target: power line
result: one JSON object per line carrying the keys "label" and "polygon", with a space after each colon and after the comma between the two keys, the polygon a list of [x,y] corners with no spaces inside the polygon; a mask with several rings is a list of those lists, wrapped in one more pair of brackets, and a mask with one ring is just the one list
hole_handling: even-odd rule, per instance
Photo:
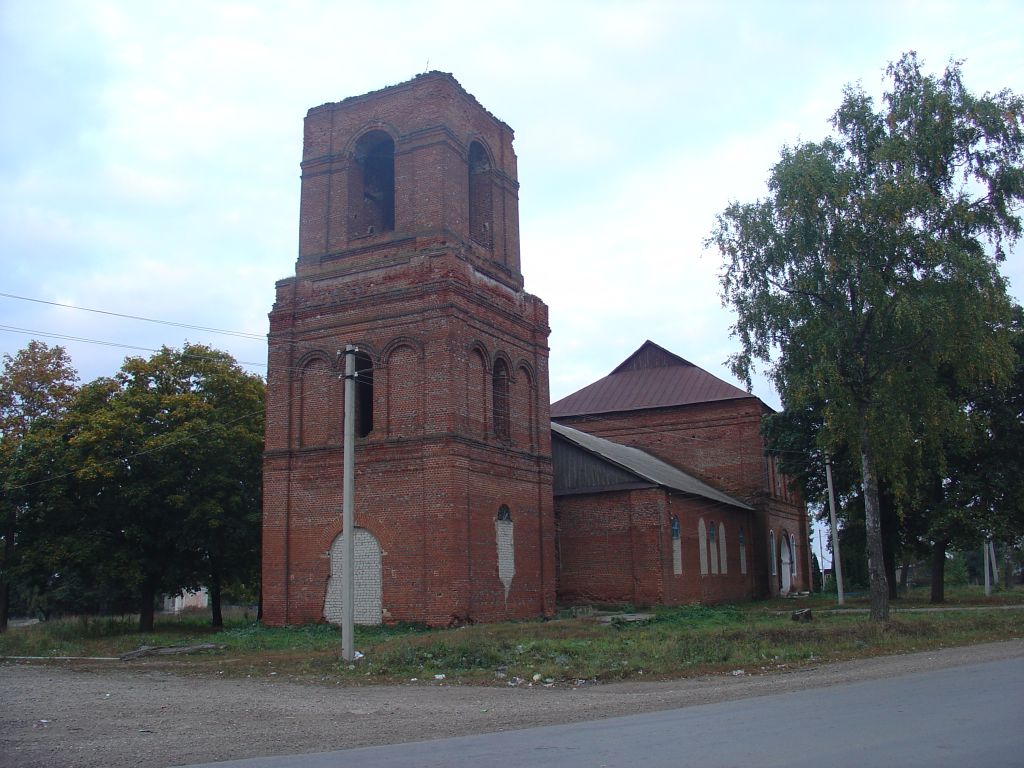
{"label": "power line", "polygon": [[[149,352],[160,352],[160,349],[85,337],[74,336],[60,333],[43,331],[4,325],[0,325],[0,330],[5,331],[78,342],[125,349]],[[261,363],[235,360],[240,365],[266,368],[268,363]],[[202,356],[192,355],[191,357],[199,359],[213,359]]]}
{"label": "power line", "polygon": [[1,297],[65,308],[122,318],[194,330],[199,330],[237,337],[261,340],[266,340],[266,335],[197,325],[180,322],[157,319],[106,310],[83,307],[69,304],[0,292]]}
{"label": "power line", "polygon": [[[741,459],[762,461],[769,454],[779,454],[786,453],[811,457],[809,452],[788,449],[757,451],[738,451],[716,446],[717,441],[712,438],[676,434],[676,438],[694,444],[706,444],[707,448],[695,447],[695,452],[700,456],[712,455],[737,457]],[[162,351],[157,349],[79,336],[0,325],[0,330],[54,338],[118,348],[152,352]],[[588,415],[579,420],[583,422],[603,422],[618,421],[616,417],[605,415]],[[333,370],[308,370],[304,368],[300,370],[333,379],[339,375]],[[204,327],[182,323],[174,323],[142,318],[152,322],[194,329],[201,329]],[[238,365],[267,368],[269,364],[244,361],[235,361]],[[253,338],[265,342],[265,337],[237,332],[225,332],[232,335]],[[134,318],[134,316],[100,310],[90,310],[119,317]],[[282,372],[293,373],[301,369],[296,367],[284,367]],[[185,355],[194,359],[215,359],[208,356],[194,355]],[[792,480],[810,473],[805,471],[787,477]],[[26,300],[61,306],[68,306],[55,303],[31,299]],[[4,293],[0,292],[0,296],[23,298]],[[309,347],[307,351],[315,348]]]}
{"label": "power line", "polygon": [[[676,438],[692,444],[704,445],[708,448],[695,448],[697,454],[719,456],[726,455],[747,460],[762,460],[767,453],[774,454],[784,453],[811,457],[810,453],[790,449],[768,450],[764,452],[752,451],[737,451],[715,445],[718,441],[712,438],[689,435],[676,435]],[[0,325],[0,330],[118,348],[157,353],[160,349],[52,332],[48,332],[11,326]],[[339,374],[333,370],[307,369],[296,367],[284,367],[278,370],[287,373],[295,373],[301,371],[331,379],[337,378]],[[618,421],[618,417],[603,415],[585,415],[576,423],[613,422]],[[235,360],[238,365],[267,369],[269,364],[257,362]],[[298,348],[299,352],[316,350],[320,348],[302,345]],[[201,355],[187,355],[194,359],[214,359]],[[799,477],[807,473],[799,473],[791,478]]]}

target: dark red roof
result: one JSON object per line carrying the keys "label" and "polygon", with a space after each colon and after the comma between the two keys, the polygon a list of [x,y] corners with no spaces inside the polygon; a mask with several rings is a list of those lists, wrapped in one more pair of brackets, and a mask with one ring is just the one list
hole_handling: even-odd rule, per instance
{"label": "dark red roof", "polygon": [[695,365],[648,340],[607,376],[551,404],[551,418],[687,405],[699,403],[755,397],[749,393],[716,377]]}

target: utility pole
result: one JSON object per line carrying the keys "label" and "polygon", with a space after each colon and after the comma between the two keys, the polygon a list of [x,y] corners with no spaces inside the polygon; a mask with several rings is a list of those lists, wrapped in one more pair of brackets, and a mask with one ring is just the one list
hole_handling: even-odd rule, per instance
{"label": "utility pole", "polygon": [[989,538],[988,543],[992,573],[993,586],[997,589],[999,588],[999,570],[993,539]]}
{"label": "utility pole", "polygon": [[991,542],[988,538],[983,541],[984,580],[984,592],[986,596],[990,596],[992,591],[991,584],[991,577],[992,571],[991,567],[995,557],[990,558],[991,546]]}
{"label": "utility pole", "polygon": [[845,601],[840,554],[839,540],[835,504],[830,457],[826,456],[825,461],[831,528],[832,538],[833,572],[836,579],[838,600],[838,605],[844,605]]}
{"label": "utility pole", "polygon": [[823,554],[824,551],[823,548],[821,530],[821,526],[816,525],[817,535],[818,533],[819,546],[818,553],[822,556],[821,561],[819,565],[822,572],[821,591],[824,592],[824,580],[823,571],[824,567]]}
{"label": "utility pole", "polygon": [[343,533],[342,546],[344,563],[342,578],[343,604],[342,627],[342,657],[344,661],[351,662],[355,660],[354,637],[354,455],[355,421],[355,355],[358,350],[354,345],[348,344],[345,349],[343,444]]}

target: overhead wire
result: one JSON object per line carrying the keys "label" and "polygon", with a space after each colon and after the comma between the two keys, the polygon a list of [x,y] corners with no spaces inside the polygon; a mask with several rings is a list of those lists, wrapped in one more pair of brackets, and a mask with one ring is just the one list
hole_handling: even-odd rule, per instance
{"label": "overhead wire", "polygon": [[[0,296],[20,300],[96,313],[124,319],[136,320],[175,327],[223,334],[236,337],[264,341],[267,337],[256,334],[174,321],[168,321],[106,310],[81,307],[62,303],[0,292]],[[160,352],[158,349],[61,333],[42,331],[0,324],[0,330],[44,337],[139,351]],[[742,452],[730,451],[723,447],[722,451],[733,457],[749,460],[762,461],[766,455],[790,454],[804,456],[812,456],[809,452],[790,449]],[[283,367],[283,371],[287,373],[302,371],[335,379],[339,377],[339,373],[330,369],[326,370],[292,367]],[[692,435],[677,435],[676,438],[695,443],[715,444],[714,438],[703,438]],[[618,420],[610,416],[590,415],[580,421],[587,422]],[[235,360],[238,365],[268,369],[267,363]],[[206,356],[192,354],[187,356],[196,359],[216,359]],[[806,472],[790,477],[796,479],[810,472]],[[319,348],[306,347],[305,351],[312,351]],[[698,450],[698,455],[703,456],[706,452]],[[289,398],[289,404],[297,394]]]}
{"label": "overhead wire", "polygon": [[[44,331],[5,325],[0,325],[0,330],[31,335],[110,347],[157,353],[161,349],[105,340],[78,336],[49,331]],[[267,363],[235,360],[238,365],[267,368]],[[194,358],[214,360],[213,356],[189,355]]]}
{"label": "overhead wire", "polygon": [[[1,297],[101,314],[120,318],[137,320],[174,327],[218,333],[236,337],[262,341],[266,341],[268,336],[247,332],[221,329],[176,321],[162,320],[108,310],[88,308],[70,304],[24,296],[0,291]],[[158,349],[66,334],[0,325],[0,330],[8,331],[91,344],[142,351],[158,352]],[[268,363],[236,360],[239,365],[263,368],[268,368]],[[807,455],[802,451],[780,449],[771,451],[776,454],[791,453],[798,455]],[[601,415],[586,416],[587,421],[604,419]],[[297,368],[286,367],[282,369],[290,373],[297,372]],[[713,442],[708,438],[691,437],[695,441],[703,440]],[[315,351],[316,347],[306,346],[303,351]]]}
{"label": "overhead wire", "polygon": [[[8,331],[119,348],[157,353],[159,349],[98,339],[10,326],[0,325],[0,330]],[[323,376],[332,380],[340,377],[340,373],[330,369],[305,368],[285,366],[278,370],[291,374],[301,372]],[[714,454],[725,452],[730,456],[753,461],[762,461],[766,453],[757,451],[739,452],[723,448],[719,450],[713,450]],[[676,439],[713,446],[716,442],[713,438],[704,438],[692,435],[677,435]],[[589,415],[575,423],[609,422],[618,421],[619,417],[596,415]],[[808,452],[786,449],[768,451],[769,454],[780,454],[784,453],[802,456],[812,456]],[[267,369],[269,364],[250,361],[236,361],[237,365]],[[190,354],[185,356],[195,359],[214,360],[218,358],[201,355]],[[310,351],[317,351],[321,348],[304,345],[299,351],[303,353]],[[702,451],[697,455],[704,456],[708,452]],[[185,324],[176,324],[180,327]]]}
{"label": "overhead wire", "polygon": [[42,304],[115,317],[135,320],[174,327],[203,331],[243,338],[248,338],[256,340],[266,340],[266,335],[249,332],[230,330],[192,324],[175,321],[164,320],[100,309],[89,308],[76,305],[18,295],[4,292],[0,292],[1,297]]}

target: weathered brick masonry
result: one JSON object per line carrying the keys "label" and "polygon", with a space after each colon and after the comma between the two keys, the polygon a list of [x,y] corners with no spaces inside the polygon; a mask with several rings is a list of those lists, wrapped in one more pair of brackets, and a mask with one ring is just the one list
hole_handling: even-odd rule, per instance
{"label": "weathered brick masonry", "polygon": [[[354,343],[360,349],[359,422],[356,456],[355,523],[380,544],[380,620],[446,623],[544,615],[554,611],[555,588],[548,390],[547,307],[524,290],[519,261],[516,164],[511,129],[488,113],[448,75],[430,72],[402,85],[310,110],[305,122],[299,255],[295,277],[279,281],[271,321],[268,385],[263,568],[264,616],[269,625],[323,620],[333,543],[341,533],[341,490],[343,389],[339,351]],[[511,559],[499,571],[498,550],[511,545]]]}
{"label": "weathered brick masonry", "polygon": [[[555,497],[548,378],[548,312],[543,301],[525,292],[520,266],[517,171],[512,129],[489,113],[448,74],[431,72],[396,86],[311,109],[305,119],[299,241],[295,276],[279,281],[270,321],[263,529],[263,606],[265,623],[276,625],[336,620],[341,613],[342,441],[344,402],[342,349],[357,345],[355,482],[356,618],[363,623],[414,621],[437,625],[552,615],[557,591],[561,600],[649,603],[717,602],[807,587],[806,513],[766,457],[758,426],[766,408],[759,400],[699,370],[691,388],[689,363],[648,342],[621,367],[638,393],[653,390],[662,399],[621,408],[564,408],[558,421],[625,446],[634,446],[708,484],[699,488],[669,467],[665,482],[643,476],[644,457],[625,485],[572,489]],[[584,471],[621,479],[613,447],[595,459],[578,446]]]}
{"label": "weathered brick masonry", "polygon": [[[807,550],[807,514],[800,497],[788,487],[789,479],[776,475],[772,458],[766,456],[759,426],[765,408],[755,397],[745,401],[739,400],[625,413],[559,418],[560,423],[624,444],[636,446],[689,472],[754,507],[753,517],[743,531],[750,563],[750,578],[737,579],[739,568],[732,569],[730,580],[690,571],[675,593],[680,596],[664,602],[714,602],[778,594],[783,591],[781,546],[785,535],[794,549],[796,570],[788,591],[809,589]],[[689,523],[682,530],[683,550],[695,556],[698,514],[689,510],[681,519]],[[735,510],[724,508],[711,516],[730,521],[734,537],[727,545],[736,551],[729,557],[738,557],[739,540],[734,535],[742,524]],[[556,500],[560,532],[575,529],[566,508],[579,506],[580,501]],[[595,510],[616,508],[618,503],[609,498],[595,498],[591,504]],[[773,575],[768,551],[775,553],[776,567]],[[559,583],[560,596],[567,590],[567,582],[563,577]],[[661,520],[660,535],[666,535],[667,523]],[[770,547],[769,531],[775,531],[774,547]],[[683,557],[692,567],[695,559]],[[627,510],[628,503],[617,506]]]}
{"label": "weathered brick masonry", "polygon": [[[751,548],[746,537],[741,545],[738,531],[750,531],[750,515],[727,506],[651,488],[598,494],[566,496],[555,500],[558,532],[559,599],[567,603],[629,603],[635,605],[709,603],[750,599],[754,590],[754,573],[749,563]],[[698,522],[702,519],[730,532],[726,547],[716,553],[720,558],[713,574],[708,561],[708,539],[700,540]],[[674,563],[673,515],[681,522],[679,533],[679,558]],[[740,547],[746,551],[741,559]]]}
{"label": "weathered brick masonry", "polygon": [[[638,405],[629,409],[589,412],[572,407],[572,395],[552,407],[558,422],[624,445],[632,445],[684,470],[754,508],[753,520],[743,533],[751,560],[752,579],[749,583],[749,597],[808,589],[809,578],[807,514],[799,495],[790,489],[790,479],[776,472],[774,459],[767,455],[760,429],[761,420],[770,410],[757,398],[740,390],[716,394],[724,399],[679,403],[666,395],[648,406]],[[705,602],[735,598],[739,583],[723,588],[721,578],[711,579],[712,573],[699,581],[708,583],[686,585],[681,592]],[[672,363],[673,356],[648,342],[633,357],[659,353],[658,364]],[[690,516],[682,535],[696,535],[698,517]],[[789,580],[784,579],[782,561],[792,562]],[[697,369],[705,380],[712,376]],[[727,546],[738,547],[736,538]]]}

